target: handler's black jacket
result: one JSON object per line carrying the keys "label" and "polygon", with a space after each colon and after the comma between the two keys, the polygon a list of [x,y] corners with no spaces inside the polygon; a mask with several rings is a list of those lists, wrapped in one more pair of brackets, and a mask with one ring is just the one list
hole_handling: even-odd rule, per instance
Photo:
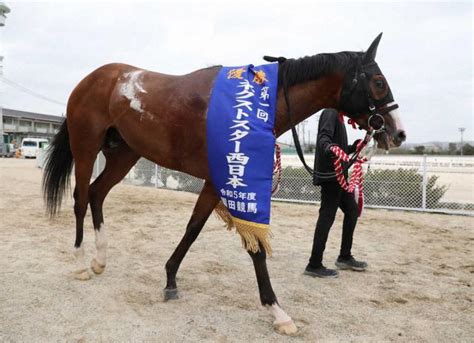
{"label": "handler's black jacket", "polygon": [[[350,146],[348,146],[347,134],[345,124],[340,121],[338,112],[334,109],[325,109],[320,116],[317,139],[315,157],[315,163],[314,170],[321,173],[329,173],[334,172],[333,162],[334,156],[330,150],[330,146],[337,145],[347,153],[349,154],[355,151],[357,143]],[[327,182],[337,182],[335,177],[328,179],[321,179],[315,172],[313,179],[313,185],[320,185]],[[347,162],[343,162],[343,168],[347,166]],[[344,173],[347,179],[347,172]]]}

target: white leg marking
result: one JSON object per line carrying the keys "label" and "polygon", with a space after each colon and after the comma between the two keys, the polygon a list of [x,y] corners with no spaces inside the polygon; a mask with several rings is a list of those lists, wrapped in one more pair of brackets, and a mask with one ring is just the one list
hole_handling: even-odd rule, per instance
{"label": "white leg marking", "polygon": [[85,265],[84,243],[82,243],[80,247],[76,248],[74,248],[74,253],[73,253],[75,257],[77,269],[74,273],[74,278],[80,280],[89,280],[90,276],[87,270],[86,263]]}
{"label": "white leg marking", "polygon": [[273,326],[276,332],[283,335],[293,335],[297,333],[297,328],[292,319],[281,309],[279,305],[275,303],[272,305],[267,307],[272,314],[274,315],[275,319]]}
{"label": "white leg marking", "polygon": [[76,268],[76,272],[81,272],[85,270],[87,270],[86,263],[85,265],[84,243],[82,243],[80,247],[76,248],[75,246],[73,253],[75,257],[77,269]]}
{"label": "white leg marking", "polygon": [[105,229],[105,225],[101,224],[99,230],[94,230],[95,232],[95,242],[97,251],[96,252],[96,260],[101,266],[105,266],[106,264],[106,252],[108,244]]}
{"label": "white leg marking", "polygon": [[291,317],[290,317],[281,309],[279,305],[275,303],[276,304],[270,305],[272,306],[267,305],[266,307],[268,308],[271,313],[275,318],[274,324],[277,324],[291,321]]}

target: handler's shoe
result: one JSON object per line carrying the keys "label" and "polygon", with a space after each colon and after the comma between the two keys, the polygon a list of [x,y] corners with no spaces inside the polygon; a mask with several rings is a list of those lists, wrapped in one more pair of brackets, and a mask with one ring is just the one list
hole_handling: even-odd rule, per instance
{"label": "handler's shoe", "polygon": [[313,268],[308,265],[304,271],[304,275],[308,275],[313,277],[326,278],[337,278],[339,273],[335,270],[326,268],[327,267],[322,266],[318,268]]}
{"label": "handler's shoe", "polygon": [[338,257],[337,262],[336,260],[335,264],[339,269],[344,270],[351,269],[349,270],[360,271],[364,271],[367,269],[368,265],[367,263],[362,261],[358,261],[352,256],[351,255],[349,259],[343,259],[340,257]]}

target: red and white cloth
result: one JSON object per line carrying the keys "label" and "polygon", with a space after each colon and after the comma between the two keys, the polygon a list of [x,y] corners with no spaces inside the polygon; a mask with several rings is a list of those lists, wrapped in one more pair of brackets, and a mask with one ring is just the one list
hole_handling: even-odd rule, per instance
{"label": "red and white cloth", "polygon": [[281,159],[281,149],[279,144],[275,144],[275,157],[273,171],[273,177],[277,176],[276,177],[275,184],[272,190],[272,195],[276,194],[278,192],[281,181],[282,174]]}
{"label": "red and white cloth", "polygon": [[[330,148],[330,149],[336,157],[334,161],[334,167],[336,175],[337,180],[343,190],[350,193],[354,193],[354,195],[359,211],[359,216],[361,215],[363,207],[364,202],[363,187],[363,175],[362,164],[368,160],[364,157],[359,157],[354,164],[352,174],[348,183],[346,179],[343,170],[342,162],[349,162],[350,158],[339,146],[335,145]],[[356,150],[359,153],[365,145],[365,140],[361,140],[358,144]]]}

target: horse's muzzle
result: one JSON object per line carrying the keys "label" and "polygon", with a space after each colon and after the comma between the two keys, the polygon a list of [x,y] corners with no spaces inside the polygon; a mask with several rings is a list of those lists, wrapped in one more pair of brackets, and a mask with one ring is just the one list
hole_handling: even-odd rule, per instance
{"label": "horse's muzzle", "polygon": [[399,147],[406,139],[406,132],[403,130],[397,130],[396,134],[393,137],[393,142],[396,147]]}

